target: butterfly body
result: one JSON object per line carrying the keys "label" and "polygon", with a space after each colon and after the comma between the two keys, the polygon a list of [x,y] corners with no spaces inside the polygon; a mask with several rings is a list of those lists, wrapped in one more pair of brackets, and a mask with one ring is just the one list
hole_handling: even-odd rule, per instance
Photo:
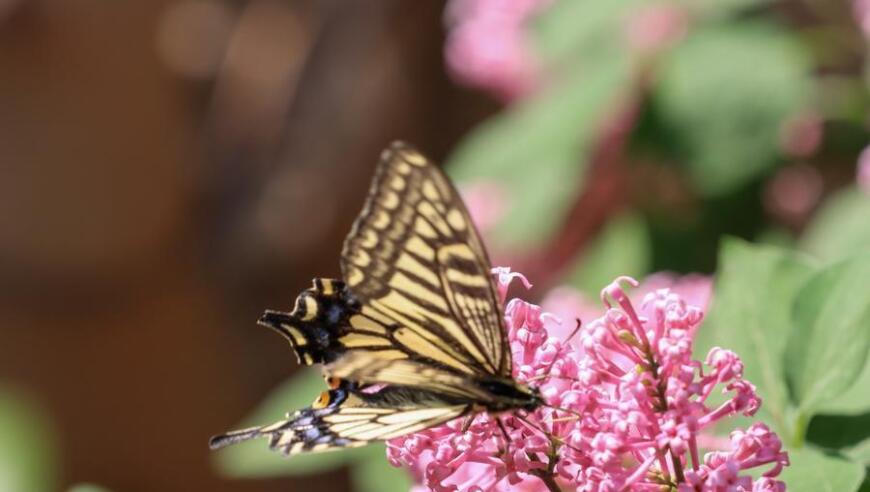
{"label": "butterfly body", "polygon": [[292,312],[268,311],[258,320],[287,338],[299,362],[306,365],[322,364],[330,387],[309,407],[288,415],[286,420],[217,436],[210,441],[213,448],[257,437],[269,437],[271,447],[287,454],[324,451],[391,439],[481,411],[496,414],[519,410],[532,411],[545,403],[539,391],[512,378],[512,357],[503,318],[503,310],[484,246],[458,193],[445,175],[412,147],[396,142],[383,153],[367,201],[345,242],[341,257],[342,280],[318,278],[297,297]]}

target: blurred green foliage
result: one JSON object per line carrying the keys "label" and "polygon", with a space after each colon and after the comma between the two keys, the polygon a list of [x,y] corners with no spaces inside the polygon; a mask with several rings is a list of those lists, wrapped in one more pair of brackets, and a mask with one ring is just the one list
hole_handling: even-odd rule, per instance
{"label": "blurred green foliage", "polygon": [[728,348],[739,354],[745,365],[745,377],[756,385],[764,400],[762,410],[772,417],[772,424],[787,437],[791,433],[786,421],[788,396],[785,383],[784,358],[786,342],[791,326],[791,302],[800,287],[813,271],[808,261],[788,251],[773,247],[754,246],[744,241],[731,239],[723,242],[721,260],[715,288],[713,306],[696,338],[695,356],[703,360],[710,348],[717,346]]}
{"label": "blurred green foliage", "polygon": [[870,227],[867,226],[870,215],[870,201],[865,194],[852,186],[832,196],[816,214],[816,218],[802,236],[800,248],[818,258],[824,261],[835,261],[848,255],[868,250],[870,243]]}
{"label": "blurred green foliage", "polygon": [[768,23],[731,22],[726,24],[714,24],[695,31],[664,58],[655,94],[664,127],[674,138],[676,148],[699,192],[712,195],[728,192],[780,162],[779,143],[781,122],[807,104],[810,89],[809,66],[797,41],[789,32]]}
{"label": "blurred green foliage", "polygon": [[783,481],[787,483],[789,490],[824,491],[834,492],[839,491],[855,491],[862,483],[865,473],[864,466],[833,455],[826,454],[811,448],[804,448],[789,451],[791,465],[785,468],[781,476]]}
{"label": "blurred green foliage", "polygon": [[598,61],[583,76],[571,75],[557,87],[520,104],[481,126],[458,147],[447,163],[448,172],[459,182],[490,179],[495,176],[510,195],[508,214],[493,233],[493,241],[503,248],[520,250],[545,244],[561,224],[572,199],[582,187],[584,171],[588,163],[584,156],[589,154],[605,111],[612,106],[627,80],[627,65],[617,57]]}
{"label": "blurred green foliage", "polygon": [[610,221],[589,248],[578,257],[565,280],[569,284],[584,292],[593,293],[598,291],[618,276],[627,275],[636,278],[643,278],[650,270],[651,259],[650,254],[650,240],[646,223],[638,214],[628,213]]}
{"label": "blurred green foliage", "polygon": [[[26,393],[13,386],[0,384],[0,492],[51,492],[59,489],[60,473],[58,444],[55,437],[55,429],[49,416],[43,407]],[[97,484],[83,483],[69,487],[68,492],[110,492]]]}
{"label": "blurred green foliage", "polygon": [[492,235],[493,242],[503,249],[524,250],[545,244],[562,223],[572,199],[584,186],[584,174],[604,121],[629,91],[632,78],[630,62],[613,32],[633,2],[613,2],[598,0],[587,2],[559,2],[536,19],[534,33],[541,60],[558,74],[545,89],[507,109],[479,127],[463,140],[444,166],[456,181],[497,180],[510,195],[509,211]]}
{"label": "blurred green foliage", "polygon": [[839,396],[852,386],[865,367],[870,345],[870,298],[866,290],[867,282],[870,277],[870,254],[864,254],[822,269],[806,281],[792,302],[792,325],[786,348],[785,367],[791,398],[801,414],[813,414],[823,403]]}
{"label": "blurred green foliage", "polygon": [[80,484],[77,484],[68,489],[68,492],[110,492],[108,489],[99,485],[88,483],[84,483]]}
{"label": "blurred green foliage", "polygon": [[30,492],[46,492],[55,490],[57,486],[57,467],[56,444],[53,437],[52,428],[48,417],[40,406],[15,388],[0,385],[0,442],[0,490],[5,491]]}

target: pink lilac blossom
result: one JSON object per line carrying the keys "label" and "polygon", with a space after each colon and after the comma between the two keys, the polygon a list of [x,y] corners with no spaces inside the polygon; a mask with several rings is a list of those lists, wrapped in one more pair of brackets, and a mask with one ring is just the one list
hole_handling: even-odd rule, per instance
{"label": "pink lilac blossom", "polygon": [[865,193],[870,194],[870,145],[861,152],[858,159],[856,180],[859,188]]}
{"label": "pink lilac blossom", "polygon": [[865,37],[870,38],[870,0],[854,0],[852,5],[853,15],[857,23],[861,29]]}
{"label": "pink lilac blossom", "polygon": [[[439,491],[533,491],[571,489],[587,492],[623,491],[738,492],[783,491],[786,485],[775,479],[789,460],[778,437],[761,422],[732,432],[727,449],[702,454],[698,440],[700,432],[727,417],[739,414],[752,416],[761,404],[753,385],[742,378],[743,363],[735,353],[718,347],[711,350],[703,363],[691,358],[693,335],[704,314],[671,290],[661,289],[649,292],[638,306],[629,299],[622,284],[638,285],[632,278],[620,277],[601,291],[605,314],[584,324],[578,334],[578,346],[566,345],[563,339],[552,337],[546,328],[549,317],[540,307],[515,298],[506,304],[505,317],[514,360],[513,377],[520,382],[538,386],[548,405],[529,413],[520,411],[498,415],[480,414],[389,441],[386,453],[391,464],[408,467],[421,484],[415,489]],[[495,269],[503,299],[512,279],[528,280],[508,269]],[[714,408],[707,400],[714,392],[726,393],[730,398]]]}
{"label": "pink lilac blossom", "polygon": [[767,212],[783,223],[796,226],[803,224],[818,204],[824,191],[824,183],[821,175],[816,168],[805,164],[797,164],[780,169],[767,184],[764,191],[763,200]]}
{"label": "pink lilac blossom", "polygon": [[461,185],[460,192],[474,223],[477,227],[478,231],[485,236],[500,223],[508,210],[508,192],[502,184],[494,180],[483,180]]}
{"label": "pink lilac blossom", "polygon": [[637,53],[644,54],[655,54],[669,47],[685,35],[689,26],[689,14],[686,9],[679,6],[667,3],[652,3],[632,11],[627,18],[624,27],[624,36],[629,47]]}
{"label": "pink lilac blossom", "polygon": [[816,110],[807,109],[798,112],[783,121],[779,129],[779,148],[786,156],[797,158],[804,158],[812,156],[820,147],[824,137],[824,119]]}
{"label": "pink lilac blossom", "polygon": [[548,0],[451,0],[446,7],[445,19],[448,29],[445,51],[446,62],[452,75],[461,83],[489,90],[508,102],[529,93],[536,86],[538,74],[535,58],[529,46],[527,24],[530,18],[548,4]]}

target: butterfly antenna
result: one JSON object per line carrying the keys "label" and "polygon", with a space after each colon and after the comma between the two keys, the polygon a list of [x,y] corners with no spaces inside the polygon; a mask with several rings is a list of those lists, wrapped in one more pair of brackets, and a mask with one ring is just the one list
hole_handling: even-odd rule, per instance
{"label": "butterfly antenna", "polygon": [[518,413],[514,413],[516,414],[512,415],[522,422],[528,427],[534,430],[539,432],[544,435],[548,438],[553,438],[552,434],[543,429],[537,425],[530,421],[522,415]]}
{"label": "butterfly antenna", "polygon": [[528,427],[539,432],[545,436],[548,440],[554,441],[560,445],[566,446],[578,452],[582,452],[581,450],[567,443],[563,439],[548,432],[527,419],[518,413],[517,413],[513,415],[522,422]]}
{"label": "butterfly antenna", "polygon": [[462,435],[466,433],[470,427],[475,417],[471,416],[467,416],[466,419],[463,424],[461,431]]}
{"label": "butterfly antenna", "polygon": [[552,421],[559,421],[576,420],[585,416],[581,413],[571,409],[552,405],[546,404],[542,405],[558,411],[561,411],[573,415],[574,417],[566,419],[555,419]]}
{"label": "butterfly antenna", "polygon": [[[551,373],[556,363],[561,357],[563,350],[578,332],[582,326],[582,322],[580,318],[576,318],[576,326],[570,334],[565,340],[553,360],[548,367],[545,374],[531,378],[529,381],[544,380],[551,378]],[[571,378],[563,377],[562,379],[576,380]]]}

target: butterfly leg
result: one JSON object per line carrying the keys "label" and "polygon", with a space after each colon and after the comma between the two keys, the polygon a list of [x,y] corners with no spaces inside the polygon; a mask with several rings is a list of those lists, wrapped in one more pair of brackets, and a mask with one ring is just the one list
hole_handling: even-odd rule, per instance
{"label": "butterfly leg", "polygon": [[473,422],[474,418],[474,415],[470,415],[465,418],[465,421],[461,429],[461,433],[466,433],[470,427]]}
{"label": "butterfly leg", "polygon": [[512,441],[505,427],[503,422],[500,417],[495,417],[495,420],[503,435],[507,443],[513,442]]}

